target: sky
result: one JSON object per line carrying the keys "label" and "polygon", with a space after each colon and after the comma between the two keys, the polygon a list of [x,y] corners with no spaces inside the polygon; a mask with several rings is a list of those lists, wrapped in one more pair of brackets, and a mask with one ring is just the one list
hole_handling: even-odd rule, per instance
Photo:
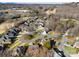
{"label": "sky", "polygon": [[74,2],[78,1],[79,1],[79,0],[0,0],[0,2],[4,2],[5,3],[6,2],[11,3],[9,2],[21,3],[62,3],[76,1]]}

